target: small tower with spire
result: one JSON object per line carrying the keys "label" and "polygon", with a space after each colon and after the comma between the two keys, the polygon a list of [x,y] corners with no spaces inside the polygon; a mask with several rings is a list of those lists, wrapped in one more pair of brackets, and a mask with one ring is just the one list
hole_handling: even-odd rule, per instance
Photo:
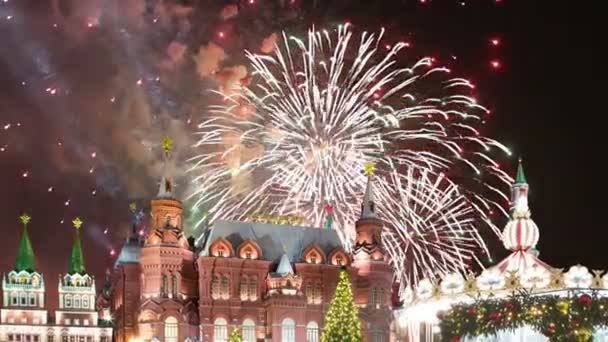
{"label": "small tower with spire", "polygon": [[56,311],[56,320],[57,324],[66,325],[72,325],[95,326],[98,324],[98,314],[95,308],[96,292],[95,281],[94,277],[87,273],[80,234],[84,222],[77,216],[72,222],[75,230],[75,235],[68,266],[68,273],[59,276],[59,310]]}
{"label": "small tower with spire", "polygon": [[35,254],[28,233],[28,225],[31,219],[30,215],[24,214],[19,217],[24,229],[19,243],[16,262],[14,268],[9,273],[4,275],[2,283],[3,291],[3,303],[1,311],[2,324],[24,324],[39,325],[47,323],[47,312],[45,308],[45,288],[43,276],[37,269]]}
{"label": "small tower with spire", "polygon": [[383,260],[385,256],[382,245],[381,235],[384,224],[377,215],[373,189],[373,176],[375,169],[372,163],[365,164],[365,173],[367,177],[366,187],[361,206],[361,212],[360,217],[355,224],[356,236],[354,252],[355,259],[360,259]]}

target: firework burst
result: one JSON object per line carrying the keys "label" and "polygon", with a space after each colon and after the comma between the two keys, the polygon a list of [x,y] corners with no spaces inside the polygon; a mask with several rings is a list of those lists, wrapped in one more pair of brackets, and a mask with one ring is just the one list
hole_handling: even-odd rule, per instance
{"label": "firework burst", "polygon": [[396,44],[387,51],[382,43],[383,33],[357,35],[342,25],[336,32],[310,30],[305,40],[283,35],[283,40],[272,55],[247,54],[253,70],[252,84],[221,93],[224,103],[211,108],[209,118],[199,125],[198,155],[191,160],[196,190],[191,196],[195,199],[195,207],[204,207],[208,214],[205,218],[211,222],[218,219],[244,219],[255,213],[302,216],[312,225],[322,227],[327,219],[326,205],[331,203],[334,226],[347,244],[352,240],[352,227],[359,214],[360,203],[367,179],[362,171],[366,162],[375,164],[374,185],[377,189],[377,208],[386,225],[385,243],[401,283],[407,284],[421,278],[464,268],[478,260],[476,252],[485,251],[485,245],[477,230],[483,225],[497,232],[489,217],[492,212],[504,212],[503,205],[508,200],[502,189],[510,180],[494,160],[494,154],[510,152],[499,143],[480,134],[478,129],[489,112],[468,95],[474,87],[466,79],[450,77],[450,69],[434,66],[432,58],[422,58],[409,67],[402,67],[397,55],[407,44]]}

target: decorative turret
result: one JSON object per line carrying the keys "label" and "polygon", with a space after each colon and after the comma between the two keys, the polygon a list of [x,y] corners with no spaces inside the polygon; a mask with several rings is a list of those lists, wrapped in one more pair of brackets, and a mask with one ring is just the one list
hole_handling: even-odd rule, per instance
{"label": "decorative turret", "polygon": [[489,270],[496,269],[501,273],[508,272],[512,272],[519,275],[523,275],[532,272],[548,274],[554,269],[540,260],[535,249],[539,239],[539,229],[532,219],[528,203],[528,196],[529,186],[526,180],[522,163],[520,158],[516,178],[512,188],[511,218],[506,225],[502,234],[502,240],[506,249],[513,251],[510,255],[497,265]]}
{"label": "decorative turret", "polygon": [[129,203],[129,209],[132,215],[133,219],[131,233],[129,237],[126,240],[117,258],[115,263],[115,267],[125,264],[135,264],[139,262],[139,260],[142,244],[143,246],[143,239],[138,231],[138,227],[140,223],[140,219],[143,214],[139,211],[135,202]]}
{"label": "decorative turret", "polygon": [[86,272],[84,257],[80,235],[83,222],[78,216],[72,222],[75,229],[75,236],[68,268],[68,273],[59,277],[59,310],[55,313],[59,324],[65,324],[75,319],[87,323],[83,325],[97,325],[98,319],[98,315],[95,311],[95,296],[96,294],[94,278]]}
{"label": "decorative turret", "polygon": [[[3,324],[6,320],[21,321],[21,311],[12,312],[12,308],[19,310],[40,310],[45,308],[45,293],[44,280],[42,274],[37,272],[36,267],[36,263],[34,251],[29,236],[27,226],[31,219],[30,215],[24,214],[20,216],[20,220],[23,225],[23,231],[19,245],[14,269],[7,274],[3,276],[2,286],[3,290],[3,310],[2,314]],[[46,312],[35,314],[41,317],[36,318],[39,324],[45,324],[46,320]]]}
{"label": "decorative turret", "polygon": [[[361,207],[362,209],[360,219],[355,223],[356,235],[355,248],[354,253],[356,258],[370,258],[374,260],[380,260],[384,259],[384,253],[382,249],[381,235],[383,227],[383,222],[377,216],[376,208],[374,200],[373,185],[373,174],[375,169],[372,163],[365,164],[365,173],[367,176],[367,181],[366,188]],[[366,256],[359,253],[364,251]]]}
{"label": "decorative turret", "polygon": [[[157,231],[160,228],[172,228],[181,231],[182,225],[182,215],[183,207],[181,202],[175,198],[174,191],[174,185],[172,180],[167,171],[167,165],[173,146],[173,140],[166,136],[162,141],[162,146],[165,158],[163,175],[160,182],[159,191],[156,198],[151,201],[152,228],[156,228]],[[150,233],[159,233],[154,231]]]}
{"label": "decorative turret", "polygon": [[267,282],[269,291],[267,293],[271,296],[276,294],[291,295],[301,294],[302,278],[295,274],[290,261],[287,255],[283,254],[275,272],[268,275]]}
{"label": "decorative turret", "polygon": [[536,246],[539,238],[539,230],[537,226],[531,218],[528,202],[528,196],[529,186],[526,182],[522,163],[520,158],[516,180],[512,187],[512,217],[505,227],[502,238],[506,248],[512,251],[527,251]]}

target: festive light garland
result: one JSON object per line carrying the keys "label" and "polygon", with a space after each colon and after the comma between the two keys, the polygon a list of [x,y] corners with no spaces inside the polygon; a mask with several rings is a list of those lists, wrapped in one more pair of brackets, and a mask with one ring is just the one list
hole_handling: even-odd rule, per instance
{"label": "festive light garland", "polygon": [[463,337],[494,336],[501,331],[514,330],[524,326],[528,326],[540,332],[554,342],[570,341],[583,342],[592,341],[593,332],[597,329],[608,327],[608,298],[600,296],[596,290],[590,294],[584,293],[579,295],[571,293],[566,297],[554,295],[542,296],[534,296],[527,293],[522,293],[506,299],[487,299],[471,304],[454,305],[448,312],[442,312],[438,314],[443,341],[460,342]]}

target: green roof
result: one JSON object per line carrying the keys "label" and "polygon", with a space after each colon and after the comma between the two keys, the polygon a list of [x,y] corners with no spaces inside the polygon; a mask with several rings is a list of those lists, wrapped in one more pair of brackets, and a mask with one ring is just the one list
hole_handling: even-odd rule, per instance
{"label": "green roof", "polygon": [[526,181],[521,158],[519,161],[515,183],[516,184],[522,184],[527,183]]}
{"label": "green roof", "polygon": [[23,232],[21,238],[18,249],[17,257],[14,269],[17,271],[27,271],[31,272],[36,270],[36,263],[34,251],[31,243],[27,229],[27,224],[24,224]]}
{"label": "green roof", "polygon": [[86,273],[85,268],[84,257],[82,249],[80,235],[80,231],[79,226],[76,230],[76,234],[71,253],[70,261],[69,266],[69,274],[73,274],[77,273],[82,274]]}

